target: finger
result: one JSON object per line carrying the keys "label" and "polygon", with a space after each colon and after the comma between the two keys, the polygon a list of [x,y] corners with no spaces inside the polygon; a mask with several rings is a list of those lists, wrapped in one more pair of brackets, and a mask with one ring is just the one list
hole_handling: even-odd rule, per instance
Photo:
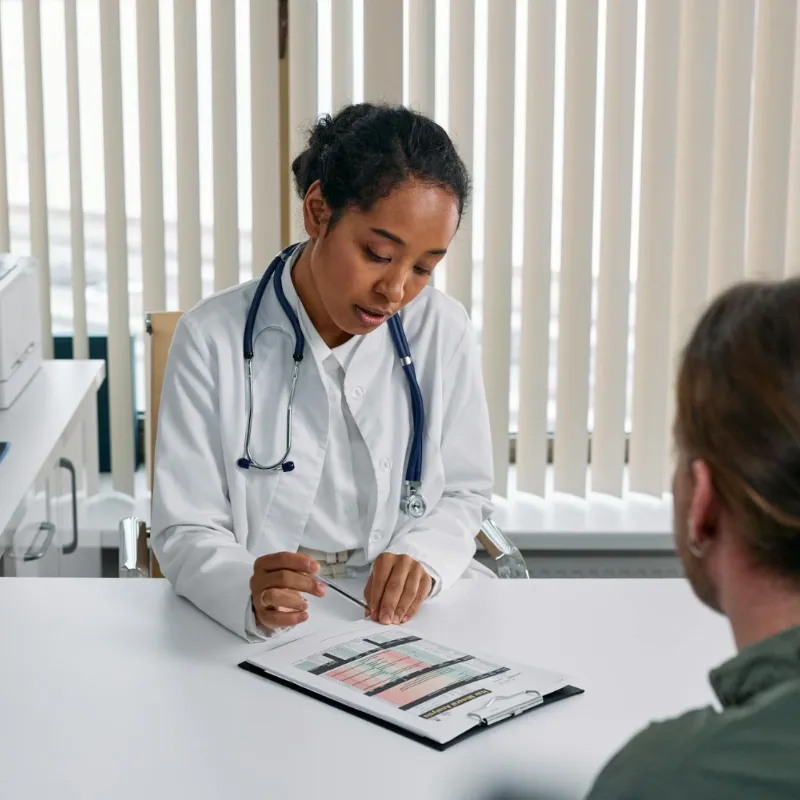
{"label": "finger", "polygon": [[430,589],[432,584],[432,579],[426,573],[421,583],[416,597],[407,611],[404,617],[401,621],[401,624],[405,624],[414,617],[423,603],[430,593]]}
{"label": "finger", "polygon": [[325,586],[310,575],[300,573],[289,570],[269,572],[260,575],[257,584],[262,591],[266,589],[290,589],[303,592],[317,596],[323,596],[325,592]]}
{"label": "finger", "polygon": [[258,615],[259,622],[265,627],[269,629],[292,627],[308,620],[308,613],[299,611],[289,612],[285,612],[274,610],[263,610]]}
{"label": "finger", "polygon": [[[288,590],[274,590],[270,589],[264,590],[256,586],[251,586],[252,603],[257,616],[268,611],[306,611],[302,606],[303,599],[299,593]],[[273,595],[272,592],[282,592],[282,595]],[[281,601],[286,603],[285,607]]]}
{"label": "finger", "polygon": [[364,599],[367,605],[367,609],[365,609],[365,617],[371,616],[370,604],[372,581],[372,573],[368,580],[364,590]]}
{"label": "finger", "polygon": [[287,589],[268,589],[261,592],[260,603],[265,610],[306,611],[308,607],[308,602],[298,592]]}
{"label": "finger", "polygon": [[267,572],[287,570],[308,574],[316,574],[319,570],[319,564],[309,556],[303,553],[282,552],[265,555],[260,557],[254,562],[254,572]]}
{"label": "finger", "polygon": [[253,603],[257,618],[261,624],[268,628],[291,627],[304,621],[308,616],[306,609],[297,607],[304,603],[304,599],[298,593],[287,590],[268,590],[253,592]]}
{"label": "finger", "polygon": [[374,564],[370,579],[371,585],[371,589],[370,598],[368,602],[370,617],[377,622],[380,608],[380,603],[384,589],[391,573],[394,558],[384,554],[377,558]]}
{"label": "finger", "polygon": [[409,571],[405,584],[393,615],[393,624],[400,624],[406,616],[409,608],[416,598],[420,590],[420,585],[423,577],[421,573],[424,571],[419,565]]}
{"label": "finger", "polygon": [[410,571],[414,563],[412,559],[405,557],[400,557],[394,562],[392,570],[383,592],[380,603],[379,621],[383,624],[392,624],[397,604],[403,592]]}

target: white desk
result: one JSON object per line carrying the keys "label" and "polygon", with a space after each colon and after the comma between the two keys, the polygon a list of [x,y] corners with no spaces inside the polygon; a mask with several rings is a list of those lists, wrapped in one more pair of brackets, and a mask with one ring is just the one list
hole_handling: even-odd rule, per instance
{"label": "white desk", "polygon": [[[0,609],[14,608],[14,614],[0,613],[0,710],[0,797],[71,800],[157,798],[221,799],[365,798],[387,800],[472,800],[486,779],[502,770],[534,779],[540,797],[580,798],[609,754],[651,718],[673,714],[711,700],[706,671],[734,653],[726,621],[701,607],[683,581],[465,581],[424,609],[412,626],[421,633],[467,647],[478,638],[482,650],[568,673],[587,693],[534,712],[465,741],[441,753],[235,668],[235,664],[259,647],[242,642],[176,597],[164,580],[10,580],[0,581]],[[344,619],[358,617],[359,610],[343,598],[329,597],[331,611]]]}
{"label": "white desk", "polygon": [[[59,466],[60,459],[67,458],[74,464],[77,475],[77,487],[83,502],[97,493],[99,477],[98,464],[96,395],[105,378],[105,363],[100,360],[73,361],[55,360],[46,362],[9,409],[0,411],[0,441],[10,441],[8,453],[0,464],[0,556],[24,527],[47,522],[55,525],[58,533],[55,549],[72,539],[71,486],[66,473]],[[69,574],[68,559],[48,559],[38,563],[54,562],[55,566],[50,574]],[[78,560],[82,553],[74,554]]]}

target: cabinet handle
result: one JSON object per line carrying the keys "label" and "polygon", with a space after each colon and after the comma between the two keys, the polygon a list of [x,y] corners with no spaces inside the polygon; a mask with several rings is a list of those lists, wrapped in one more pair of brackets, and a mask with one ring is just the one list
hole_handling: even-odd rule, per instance
{"label": "cabinet handle", "polygon": [[[37,533],[23,557],[23,561],[27,562],[41,559],[45,555],[51,544],[56,532],[56,528],[54,524],[49,522],[41,522]],[[46,532],[45,538],[38,550],[33,549],[42,532]]]}
{"label": "cabinet handle", "polygon": [[76,472],[74,465],[68,458],[62,458],[58,461],[60,467],[67,470],[70,474],[71,488],[71,505],[72,517],[73,539],[71,543],[63,547],[63,554],[68,555],[74,553],[78,547],[79,532],[78,519],[77,485]]}

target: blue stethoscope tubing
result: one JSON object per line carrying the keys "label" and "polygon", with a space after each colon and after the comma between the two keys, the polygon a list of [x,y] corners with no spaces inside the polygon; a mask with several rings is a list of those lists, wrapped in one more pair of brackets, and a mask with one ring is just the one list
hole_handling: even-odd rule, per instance
{"label": "blue stethoscope tubing", "polygon": [[[299,245],[293,244],[283,250],[271,263],[259,282],[247,313],[243,339],[243,354],[245,362],[247,393],[247,420],[243,456],[237,462],[238,466],[244,469],[254,468],[259,470],[289,472],[295,469],[294,462],[287,460],[291,450],[292,440],[292,416],[294,396],[301,363],[304,357],[305,339],[298,317],[285,296],[282,284],[282,274],[285,265]],[[249,452],[253,421],[253,379],[252,362],[254,354],[254,330],[258,312],[264,294],[271,280],[278,301],[294,332],[293,366],[286,422],[286,448],[280,459],[271,464],[264,465],[256,461]],[[427,509],[426,502],[420,492],[423,461],[424,403],[406,336],[399,315],[393,315],[387,322],[396,352],[408,383],[412,418],[412,434],[404,484],[404,493],[401,503],[402,510],[411,517],[418,518],[423,516]]]}

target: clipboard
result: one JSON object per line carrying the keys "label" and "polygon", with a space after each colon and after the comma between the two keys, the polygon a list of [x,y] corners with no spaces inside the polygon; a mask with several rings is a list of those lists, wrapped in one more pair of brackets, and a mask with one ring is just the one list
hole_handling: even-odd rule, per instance
{"label": "clipboard", "polygon": [[544,696],[532,690],[518,693],[508,696],[499,696],[492,698],[479,709],[468,715],[476,719],[475,726],[447,742],[441,743],[416,733],[396,724],[379,718],[362,710],[321,694],[309,688],[275,675],[251,662],[244,661],[238,664],[239,668],[319,701],[441,752],[447,750],[453,745],[498,724],[511,720],[536,709],[584,693],[584,690],[572,685],[568,685]]}

